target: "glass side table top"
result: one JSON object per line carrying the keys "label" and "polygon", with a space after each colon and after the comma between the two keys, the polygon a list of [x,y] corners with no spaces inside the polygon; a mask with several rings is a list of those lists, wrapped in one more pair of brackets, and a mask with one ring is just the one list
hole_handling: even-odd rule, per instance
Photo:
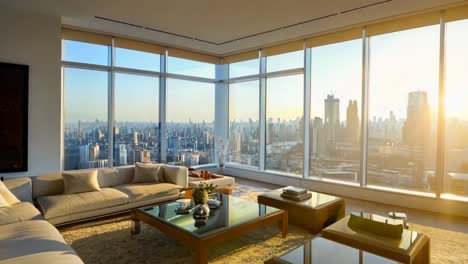
{"label": "glass side table top", "polygon": [[284,210],[259,204],[254,202],[229,195],[221,194],[217,194],[217,198],[221,203],[220,207],[216,209],[211,209],[206,225],[197,228],[194,224],[195,222],[192,215],[193,209],[187,214],[178,214],[174,211],[178,206],[178,202],[171,202],[149,207],[139,208],[139,211],[157,220],[180,230],[186,232],[195,237],[202,238],[218,233],[235,226],[260,219],[267,216]]}
{"label": "glass side table top", "polygon": [[338,263],[361,264],[363,263],[368,264],[394,264],[399,263],[361,250],[360,250],[319,237],[317,237],[293,250],[267,263],[291,263],[298,264],[302,263],[307,264],[323,264]]}

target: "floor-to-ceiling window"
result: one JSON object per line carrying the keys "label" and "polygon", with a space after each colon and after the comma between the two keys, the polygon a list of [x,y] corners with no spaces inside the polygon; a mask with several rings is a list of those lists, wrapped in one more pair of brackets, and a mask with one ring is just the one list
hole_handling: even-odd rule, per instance
{"label": "floor-to-ceiling window", "polygon": [[369,92],[368,146],[367,165],[367,181],[369,185],[428,192],[434,192],[436,164],[437,101],[438,97],[439,51],[439,26],[435,25],[374,36],[370,37],[370,48],[369,75],[370,79]]}
{"label": "floor-to-ceiling window", "polygon": [[267,50],[266,64],[265,67],[267,74],[265,80],[266,84],[265,93],[265,103],[266,107],[265,112],[265,170],[281,172],[302,177],[304,166],[304,74],[303,70],[304,64],[304,49],[285,53],[269,55]]}
{"label": "floor-to-ceiling window", "polygon": [[468,30],[468,20],[461,20],[447,23],[446,36],[446,79],[445,114],[445,138],[444,169],[443,197],[452,198],[461,198],[466,201],[468,196],[468,106],[467,102],[468,98],[468,78],[467,74],[468,64],[468,36],[466,33]]}
{"label": "floor-to-ceiling window", "polygon": [[115,78],[115,92],[114,111],[115,115],[114,130],[114,166],[119,166],[141,162],[155,162],[159,160],[159,145],[160,141],[159,120],[159,77],[120,73],[116,73]]}
{"label": "floor-to-ceiling window", "polygon": [[167,82],[167,148],[166,161],[171,164],[191,166],[207,164],[214,162],[214,101],[215,96],[214,83],[209,83],[174,79],[170,78]]}
{"label": "floor-to-ceiling window", "polygon": [[[141,162],[166,162],[190,166],[214,163],[214,85],[216,57],[175,49],[169,49],[153,44],[86,32],[64,29],[63,52],[64,107],[64,165],[64,170],[119,166]],[[167,57],[167,53],[175,55]]]}
{"label": "floor-to-ceiling window", "polygon": [[[64,169],[69,170],[82,169],[108,166],[108,151],[109,147],[108,126],[108,103],[109,81],[109,72],[104,70],[65,67],[63,71],[64,97],[63,95],[64,107],[63,121],[64,131]],[[110,46],[67,40],[63,40],[63,60],[75,63],[80,63],[101,66],[107,66],[110,62]]]}
{"label": "floor-to-ceiling window", "polygon": [[309,138],[310,176],[338,180],[357,182],[359,178],[361,157],[360,144],[360,131],[362,87],[362,40],[359,39],[316,47],[311,49],[311,110]]}
{"label": "floor-to-ceiling window", "polygon": [[65,68],[63,73],[65,90],[64,95],[64,170],[71,170],[102,167],[107,167],[108,165],[108,106],[107,102],[108,94],[108,85],[109,73],[106,71],[90,70],[73,68]]}
{"label": "floor-to-ceiling window", "polygon": [[278,171],[296,175],[302,175],[303,171],[304,144],[303,140],[304,136],[303,101],[304,99],[303,74],[298,74],[281,77],[272,77],[267,79],[266,98],[266,160],[265,162],[267,170]]}
{"label": "floor-to-ceiling window", "polygon": [[248,81],[232,83],[229,86],[229,133],[231,148],[230,162],[252,166],[259,166],[259,150],[260,146],[259,142],[260,136],[259,115],[259,82],[257,79],[252,81]]}

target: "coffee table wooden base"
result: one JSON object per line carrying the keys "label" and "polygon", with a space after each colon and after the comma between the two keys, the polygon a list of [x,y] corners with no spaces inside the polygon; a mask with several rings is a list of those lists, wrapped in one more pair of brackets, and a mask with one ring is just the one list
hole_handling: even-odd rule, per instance
{"label": "coffee table wooden base", "polygon": [[234,238],[239,236],[244,233],[275,222],[279,222],[282,233],[282,237],[285,238],[288,232],[288,215],[287,211],[280,211],[270,215],[265,216],[259,219],[244,223],[204,238],[197,238],[190,235],[183,231],[159,221],[156,219],[144,214],[137,210],[132,212],[132,227],[131,234],[134,235],[140,233],[140,221],[141,221],[156,228],[165,233],[174,239],[179,241],[186,245],[191,247],[196,251],[195,262],[198,263],[203,264],[208,262],[208,247],[218,242]]}

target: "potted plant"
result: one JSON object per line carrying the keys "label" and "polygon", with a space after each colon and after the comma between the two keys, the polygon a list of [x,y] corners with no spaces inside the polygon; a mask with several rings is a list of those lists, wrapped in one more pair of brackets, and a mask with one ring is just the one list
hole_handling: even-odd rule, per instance
{"label": "potted plant", "polygon": [[193,199],[195,205],[206,204],[208,199],[209,194],[211,194],[213,189],[217,186],[212,185],[214,184],[212,183],[208,184],[203,182],[201,182],[194,190],[192,195]]}
{"label": "potted plant", "polygon": [[210,210],[208,204],[207,206],[208,196],[212,191],[215,186],[211,183],[209,184],[201,182],[195,189],[193,192],[192,197],[195,205],[193,212],[193,217],[195,221],[195,226],[201,226],[205,224],[208,219],[209,214]]}

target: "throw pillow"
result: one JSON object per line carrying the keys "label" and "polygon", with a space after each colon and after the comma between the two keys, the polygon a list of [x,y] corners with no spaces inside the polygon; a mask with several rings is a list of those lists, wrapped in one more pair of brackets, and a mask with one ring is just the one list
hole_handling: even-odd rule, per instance
{"label": "throw pillow", "polygon": [[8,205],[11,205],[16,204],[21,202],[6,186],[3,182],[0,181],[0,196],[2,196]]}
{"label": "throw pillow", "polygon": [[110,168],[106,169],[99,169],[98,172],[98,178],[99,186],[102,188],[118,185],[121,181],[118,179],[121,178],[118,174],[118,170],[114,168]]}
{"label": "throw pillow", "polygon": [[10,206],[3,197],[4,196],[0,195],[0,208]]}
{"label": "throw pillow", "polygon": [[98,182],[98,170],[89,170],[91,171],[71,172],[67,172],[62,174],[64,185],[64,194],[71,194],[76,193],[96,191],[100,191],[101,189]]}
{"label": "throw pillow", "polygon": [[141,183],[152,182],[159,183],[160,181],[159,175],[159,171],[161,167],[161,164],[150,164],[136,163],[135,166],[135,172],[134,177],[132,183]]}

